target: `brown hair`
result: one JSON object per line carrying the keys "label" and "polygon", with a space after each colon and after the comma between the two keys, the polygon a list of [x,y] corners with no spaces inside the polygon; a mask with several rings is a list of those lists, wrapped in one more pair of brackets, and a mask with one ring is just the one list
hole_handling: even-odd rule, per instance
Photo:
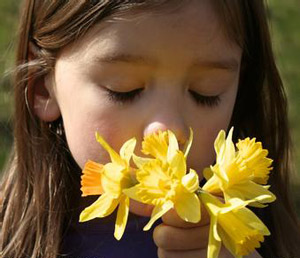
{"label": "brown hair", "polygon": [[[40,120],[27,110],[24,94],[28,88],[29,105],[33,102],[31,87],[53,69],[58,51],[82,36],[96,23],[121,11],[141,9],[147,10],[151,8],[160,9],[164,5],[168,6],[172,3],[185,1],[133,0],[114,1],[102,0],[94,1],[82,0],[74,1],[24,0],[20,24],[17,54],[17,71],[14,84],[15,100],[14,133],[14,148],[1,184],[2,199],[0,219],[1,223],[0,246],[2,257],[12,258],[23,257],[35,257],[52,258],[58,255],[64,228],[77,204],[71,201],[79,198],[79,183],[80,169],[73,159],[68,149],[62,125],[62,119],[49,123]],[[268,28],[265,6],[262,0],[213,0],[224,24],[225,32],[243,48],[242,67],[238,95],[231,123],[235,126],[236,138],[247,136],[254,137],[263,142],[264,147],[270,151],[270,156],[274,161],[274,170],[269,181],[278,200],[268,208],[257,211],[270,229],[272,233],[260,251],[270,257],[292,257],[300,253],[297,248],[300,244],[297,221],[290,204],[288,190],[290,166],[289,154],[290,144],[285,93],[274,60]],[[28,51],[30,43],[36,50],[35,59],[30,60]]]}

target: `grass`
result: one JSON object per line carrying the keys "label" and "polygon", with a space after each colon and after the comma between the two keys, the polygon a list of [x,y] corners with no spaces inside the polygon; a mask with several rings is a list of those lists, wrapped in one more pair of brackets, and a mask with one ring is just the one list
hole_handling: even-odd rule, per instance
{"label": "grass", "polygon": [[285,84],[289,101],[289,112],[290,124],[294,145],[295,173],[290,181],[294,182],[292,186],[293,198],[299,217],[300,215],[300,150],[299,146],[300,142],[300,76],[299,70],[300,64],[300,36],[298,23],[300,23],[300,4],[298,0],[287,0],[283,1],[279,0],[269,0],[271,8],[270,10],[273,40],[275,53],[277,58],[277,63]]}
{"label": "grass", "polygon": [[289,107],[290,117],[290,124],[295,145],[295,153],[296,167],[300,170],[300,149],[296,147],[300,144],[300,121],[299,117],[300,105],[300,75],[299,71],[300,63],[300,38],[299,27],[298,25],[300,21],[300,5],[298,0],[288,0],[284,1],[276,0],[270,0],[271,8],[271,16],[274,47],[276,54],[278,66],[283,78],[286,87],[290,105]]}

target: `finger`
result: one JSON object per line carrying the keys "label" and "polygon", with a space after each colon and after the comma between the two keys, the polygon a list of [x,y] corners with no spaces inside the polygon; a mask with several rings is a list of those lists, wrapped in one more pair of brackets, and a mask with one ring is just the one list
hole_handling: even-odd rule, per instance
{"label": "finger", "polygon": [[194,257],[201,258],[206,258],[207,256],[207,250],[205,249],[198,249],[186,251],[174,251],[166,250],[159,248],[158,249],[158,257],[161,258],[196,258]]}
{"label": "finger", "polygon": [[[162,248],[158,248],[158,252],[157,250],[158,256],[160,258],[196,258],[194,257],[201,258],[207,258],[207,248],[200,249],[196,249],[184,251],[166,250]],[[221,258],[234,258],[234,257],[226,248],[222,247],[218,257]],[[259,254],[255,254],[258,256],[249,256],[249,258],[262,258]]]}
{"label": "finger", "polygon": [[130,212],[131,212],[137,215],[146,217],[150,217],[154,206],[142,203],[131,199],[130,201],[129,208]]}
{"label": "finger", "polygon": [[210,222],[210,217],[206,209],[201,204],[201,220],[197,223],[192,223],[184,221],[183,219],[179,217],[176,211],[177,210],[172,209],[169,211],[163,216],[162,215],[162,220],[164,223],[164,224],[176,227],[185,228],[200,227],[198,226],[208,225]]}
{"label": "finger", "polygon": [[204,226],[200,227],[186,228],[179,228],[165,225],[163,223],[155,227],[153,234],[153,238],[156,245],[160,248],[168,250],[184,250],[195,249],[206,248],[208,244],[209,225]]}

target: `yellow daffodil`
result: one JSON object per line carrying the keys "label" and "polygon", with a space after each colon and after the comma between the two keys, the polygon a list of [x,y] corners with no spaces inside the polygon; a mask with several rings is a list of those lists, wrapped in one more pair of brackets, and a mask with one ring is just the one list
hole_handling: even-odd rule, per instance
{"label": "yellow daffodil", "polygon": [[252,180],[260,184],[267,184],[268,178],[269,178],[269,174],[272,169],[271,165],[272,163],[272,159],[267,158],[268,152],[267,150],[262,148],[261,142],[256,142],[256,139],[254,138],[250,140],[250,138],[245,138],[247,139],[241,140],[236,144],[238,151],[237,159],[240,164],[245,166],[251,170],[252,174]]}
{"label": "yellow daffodil", "polygon": [[[180,217],[185,221],[197,223],[201,218],[200,209],[200,202],[195,192],[199,187],[199,181],[197,173],[191,169],[186,175],[186,158],[184,153],[179,150],[177,140],[175,136],[170,130],[166,132],[161,132],[148,136],[144,145],[144,150],[148,149],[148,153],[158,158],[146,160],[135,155],[133,159],[138,168],[136,172],[136,178],[139,183],[131,188],[123,190],[126,195],[135,200],[155,206],[152,213],[151,218],[143,230],[149,230],[154,222],[173,207]],[[189,147],[185,148],[188,152]],[[187,146],[191,144],[190,142]]]}
{"label": "yellow daffodil", "polygon": [[[123,235],[127,221],[129,209],[129,198],[121,191],[134,185],[134,181],[132,179],[132,169],[129,163],[133,153],[137,141],[133,138],[124,143],[120,150],[120,155],[116,153],[100,135],[96,134],[96,139],[109,154],[111,159],[111,162],[104,165],[97,164],[96,167],[94,162],[87,165],[85,176],[83,176],[82,182],[89,182],[88,178],[93,178],[96,180],[95,184],[86,184],[81,187],[86,195],[97,192],[102,194],[95,202],[80,213],[80,222],[84,222],[96,218],[104,217],[110,215],[115,209],[119,205],[115,227],[115,231],[114,234],[115,238],[119,240]],[[98,190],[94,190],[98,183],[99,185]],[[100,168],[101,172],[98,172]]]}
{"label": "yellow daffodil", "polygon": [[203,192],[199,195],[202,203],[206,208],[211,218],[207,258],[217,258],[222,244],[237,258],[247,255],[254,251],[254,249],[260,247],[260,242],[264,242],[264,236],[270,235],[270,232],[260,219],[251,211],[244,206],[248,205],[251,201],[242,201],[241,199],[235,198],[230,199],[228,203],[223,203],[218,199],[208,193]]}
{"label": "yellow daffodil", "polygon": [[[150,155],[155,158],[163,162],[163,163],[167,162],[167,158],[170,157],[170,151],[172,152],[176,152],[176,150],[179,150],[178,142],[175,135],[172,133],[170,136],[169,132],[171,131],[158,131],[158,132],[151,134],[147,135],[144,139],[142,143],[142,152],[147,155]],[[191,128],[190,129],[190,133],[188,141],[186,142],[183,151],[186,158],[188,154],[193,140],[193,132]],[[172,141],[169,141],[170,137],[172,137]],[[168,145],[172,144],[172,146]]]}
{"label": "yellow daffodil", "polygon": [[226,140],[225,137],[225,132],[222,130],[217,137],[215,142],[216,160],[216,164],[207,169],[204,170],[204,176],[207,180],[206,184],[203,186],[203,190],[218,195],[223,192],[225,200],[227,201],[231,198],[236,197],[245,200],[256,200],[249,205],[259,207],[264,207],[263,203],[268,203],[273,201],[277,198],[268,190],[269,186],[263,186],[257,183],[259,181],[263,181],[267,178],[265,175],[269,173],[269,160],[265,159],[266,154],[265,151],[252,141],[248,144],[248,140],[239,143],[237,152],[232,141],[233,128],[231,128]]}

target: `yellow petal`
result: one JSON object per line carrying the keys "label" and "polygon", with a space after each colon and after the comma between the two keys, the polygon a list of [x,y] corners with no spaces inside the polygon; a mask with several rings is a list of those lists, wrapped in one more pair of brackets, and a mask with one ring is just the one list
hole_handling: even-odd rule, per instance
{"label": "yellow petal", "polygon": [[250,210],[246,208],[244,208],[236,211],[236,216],[238,216],[240,220],[254,229],[258,230],[261,234],[266,235],[270,235],[270,231],[268,229],[260,219]]}
{"label": "yellow petal", "polygon": [[235,160],[231,160],[233,161],[225,166],[224,165],[224,169],[228,179],[228,187],[230,187],[233,185],[242,183],[247,182],[253,178],[252,174],[252,170],[251,170],[246,166],[244,166],[240,164]]}
{"label": "yellow petal", "polygon": [[215,197],[207,193],[202,192],[200,195],[200,199],[207,209],[212,218],[215,217],[218,225],[217,232],[221,238],[224,245],[235,257],[241,257],[250,253],[256,248],[260,247],[260,242],[264,241],[264,235],[268,235],[268,231],[258,218],[257,219],[255,213],[244,207],[252,201],[244,201],[238,198],[231,199],[226,203],[224,204]]}
{"label": "yellow petal", "polygon": [[131,158],[136,145],[136,140],[137,139],[133,138],[124,143],[120,150],[120,155],[122,159],[126,161],[126,162],[128,165]]}
{"label": "yellow petal", "polygon": [[115,226],[114,237],[118,240],[120,240],[125,230],[127,222],[129,209],[129,199],[127,196],[123,195],[121,198],[117,214],[116,222]]}
{"label": "yellow petal", "polygon": [[203,173],[204,178],[207,180],[209,180],[213,175],[214,174],[211,167],[213,166],[209,167],[208,169],[208,167],[204,169],[202,173]]}
{"label": "yellow petal", "polygon": [[123,189],[123,193],[131,199],[141,202],[142,202],[142,200],[138,194],[138,192],[140,189],[140,184],[138,184],[134,186],[126,189]]}
{"label": "yellow petal", "polygon": [[207,258],[218,258],[221,247],[221,240],[217,232],[217,219],[214,215],[213,217],[212,215],[210,223],[209,240],[207,254]]}
{"label": "yellow petal", "polygon": [[169,144],[167,154],[167,162],[170,163],[172,162],[172,160],[177,153],[179,149],[178,143],[175,135],[172,131],[168,130],[168,134]]}
{"label": "yellow petal", "polygon": [[206,192],[201,192],[199,196],[201,203],[203,203],[211,217],[216,216],[214,217],[218,216],[219,212],[221,211],[221,207],[220,202],[217,198]]}
{"label": "yellow petal", "polygon": [[200,203],[199,199],[196,194],[192,193],[188,193],[182,192],[179,197],[176,201],[174,206],[176,211],[180,218],[187,222],[196,223],[200,221],[201,217],[201,212]]}
{"label": "yellow petal", "polygon": [[224,154],[226,162],[229,161],[233,160],[235,158],[236,154],[235,147],[232,141],[233,129],[234,129],[232,126],[227,136],[226,141],[225,154]]}
{"label": "yellow petal", "polygon": [[138,195],[144,203],[155,205],[157,205],[166,200],[164,199],[170,199],[175,198],[176,193],[177,189],[180,185],[180,181],[174,177],[172,179],[172,170],[167,165],[167,163],[165,167],[159,160],[154,160],[144,165],[142,169],[138,170],[137,171],[136,177],[139,183],[140,181]]}
{"label": "yellow petal", "polygon": [[221,130],[218,134],[215,140],[214,145],[215,151],[217,155],[217,161],[215,162],[220,163],[221,163],[221,158],[223,158],[223,151],[225,144],[225,137],[226,135],[224,130]]}
{"label": "yellow petal", "polygon": [[227,164],[232,162],[236,155],[235,152],[235,147],[232,141],[233,127],[232,127],[229,132],[227,137],[225,141],[225,131],[221,130],[218,135],[215,141],[214,145],[217,156],[216,159],[216,164],[222,165],[223,166]]}
{"label": "yellow petal", "polygon": [[148,135],[145,137],[142,143],[142,152],[147,155],[150,155],[162,161],[165,161],[167,156],[168,146],[168,135],[167,131],[158,131],[158,132]]}
{"label": "yellow petal", "polygon": [[161,217],[172,208],[173,208],[173,203],[171,201],[167,201],[161,205],[155,206],[152,212],[150,221],[149,221],[143,229],[145,231],[149,230],[155,221]]}
{"label": "yellow petal", "polygon": [[101,175],[103,172],[103,165],[97,163],[90,160],[86,163],[82,172],[83,174],[81,177],[81,186],[82,196],[95,195],[101,195],[104,191],[101,184]]}
{"label": "yellow petal", "polygon": [[213,173],[212,177],[210,177],[204,185],[203,188],[203,190],[207,191],[214,194],[217,194],[221,192],[221,190],[224,191],[227,187],[230,182],[225,170],[220,167],[219,164],[214,165],[216,166],[211,166],[211,171],[213,171]]}
{"label": "yellow petal", "polygon": [[174,154],[172,158],[169,162],[169,164],[172,169],[172,177],[174,176],[178,179],[180,180],[186,173],[186,161],[184,155],[181,151],[176,151],[178,152]]}
{"label": "yellow petal", "polygon": [[193,193],[197,190],[199,189],[199,178],[197,172],[192,169],[190,169],[190,172],[184,176],[182,177],[181,182],[184,187],[188,192]]}
{"label": "yellow petal", "polygon": [[[255,214],[251,211],[244,207],[240,207],[242,208],[235,209],[228,212],[220,212],[218,219],[218,231],[222,239],[223,243],[228,250],[237,257],[247,255],[253,251],[256,248],[260,247],[260,242],[264,241],[264,234],[257,229],[262,228],[262,226],[258,227],[254,227],[259,223],[259,218],[255,219]],[[251,220],[254,219],[254,223],[252,225],[249,219]],[[245,219],[242,215],[246,215]],[[253,214],[250,216],[251,212]]]}
{"label": "yellow petal", "polygon": [[135,164],[138,167],[136,168],[142,169],[143,166],[147,163],[151,161],[153,161],[153,159],[136,156],[134,153],[133,155],[133,160]]}
{"label": "yellow petal", "polygon": [[188,141],[186,142],[184,148],[183,153],[184,151],[184,157],[187,158],[189,152],[192,144],[193,138],[193,131],[191,127],[189,129],[190,133]]}
{"label": "yellow petal", "polygon": [[123,193],[132,199],[146,204],[157,205],[165,201],[165,195],[167,194],[157,187],[146,186],[143,184],[138,184],[134,186],[123,190]]}
{"label": "yellow petal", "polygon": [[225,182],[225,184],[229,184],[230,183],[229,180],[230,180],[228,176],[228,170],[227,170],[229,166],[222,166],[222,164],[216,164],[216,165],[212,167],[214,174],[218,177],[220,181],[222,181],[223,185]]}
{"label": "yellow petal", "polygon": [[271,192],[262,186],[251,181],[241,184],[237,184],[226,190],[226,200],[233,197],[237,197],[243,200],[251,200],[255,201],[259,203],[268,203],[272,202],[276,200],[276,196]]}
{"label": "yellow petal", "polygon": [[152,160],[152,161],[145,164],[141,170],[138,170],[136,176],[138,181],[149,187],[149,189],[154,187],[155,188],[159,187],[158,186],[160,181],[166,181],[170,180],[170,178],[167,174],[162,167],[162,163],[158,160]]}
{"label": "yellow petal", "polygon": [[246,224],[241,221],[239,217],[238,217],[234,213],[230,213],[223,215],[228,218],[222,218],[223,222],[222,221],[222,226],[219,226],[219,232],[221,236],[224,246],[236,257],[242,257],[247,255],[254,251],[255,249],[260,247],[260,242],[264,241],[263,235],[258,231],[250,227]]}
{"label": "yellow petal", "polygon": [[119,199],[115,199],[106,193],[104,193],[91,205],[83,210],[80,215],[80,222],[84,222],[92,219],[97,218],[105,217],[111,214],[117,206],[119,202]]}
{"label": "yellow petal", "polygon": [[246,201],[243,200],[239,198],[235,197],[234,197],[230,199],[224,204],[219,201],[221,200],[216,200],[216,202],[219,202],[219,206],[222,206],[222,208],[219,213],[222,214],[223,214],[243,208],[248,205],[248,204],[252,202],[252,200]]}
{"label": "yellow petal", "polygon": [[238,157],[240,161],[240,162],[244,162],[247,166],[247,167],[253,171],[253,181],[258,183],[261,184],[266,184],[268,180],[269,176],[270,170],[272,170],[272,167],[270,167],[272,163],[272,159],[267,158],[268,152],[267,150],[262,148],[262,146],[261,142],[256,142],[254,138],[250,140],[250,138],[247,138],[243,140],[239,140],[239,141],[236,145],[239,151],[238,152]]}
{"label": "yellow petal", "polygon": [[105,192],[110,193],[110,194],[113,198],[117,198],[121,195],[122,188],[121,184],[124,177],[123,173],[121,173],[124,168],[115,163],[107,163],[104,167],[104,172],[102,175],[102,186]]}
{"label": "yellow petal", "polygon": [[118,163],[116,164],[123,165],[124,163],[124,162],[120,157],[118,153],[114,151],[106,141],[96,132],[96,138],[97,140],[107,152],[108,152],[113,163]]}

